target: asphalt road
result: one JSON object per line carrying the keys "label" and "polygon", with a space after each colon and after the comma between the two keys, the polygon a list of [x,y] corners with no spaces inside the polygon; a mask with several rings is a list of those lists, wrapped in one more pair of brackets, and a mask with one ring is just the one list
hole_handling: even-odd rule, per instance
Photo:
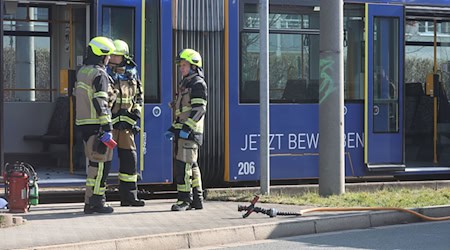
{"label": "asphalt road", "polygon": [[231,249],[260,250],[305,249],[310,249],[314,250],[323,249],[403,249],[411,250],[438,249],[450,249],[450,221],[444,221],[442,222],[426,222],[391,226],[359,230],[355,230],[302,236],[252,242],[241,244],[225,245],[213,247],[209,247],[206,249]]}

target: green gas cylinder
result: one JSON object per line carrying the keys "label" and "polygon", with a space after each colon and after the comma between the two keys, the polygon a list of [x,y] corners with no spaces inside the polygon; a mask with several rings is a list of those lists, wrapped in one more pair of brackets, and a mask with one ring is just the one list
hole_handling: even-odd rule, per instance
{"label": "green gas cylinder", "polygon": [[32,186],[30,186],[29,204],[34,205],[38,205],[39,201],[39,196],[38,185],[36,181],[34,181]]}

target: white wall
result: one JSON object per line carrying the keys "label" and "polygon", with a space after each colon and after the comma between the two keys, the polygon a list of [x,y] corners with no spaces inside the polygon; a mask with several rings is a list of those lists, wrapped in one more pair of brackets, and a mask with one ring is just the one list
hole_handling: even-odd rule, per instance
{"label": "white wall", "polygon": [[36,102],[24,103],[17,102],[13,103],[4,103],[4,151],[6,153],[19,153],[40,152],[42,149],[42,144],[38,142],[23,141],[23,135],[42,135],[46,133],[49,122],[54,109],[54,103],[42,103]]}

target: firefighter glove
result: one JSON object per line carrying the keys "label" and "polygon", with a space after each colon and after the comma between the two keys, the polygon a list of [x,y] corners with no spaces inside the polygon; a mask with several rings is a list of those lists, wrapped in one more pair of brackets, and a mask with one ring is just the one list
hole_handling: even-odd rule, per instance
{"label": "firefighter glove", "polygon": [[100,138],[101,141],[105,143],[110,141],[112,138],[113,137],[111,132],[105,132]]}
{"label": "firefighter glove", "polygon": [[166,131],[164,135],[165,135],[165,138],[171,141],[173,140],[174,134],[170,131]]}
{"label": "firefighter glove", "polygon": [[189,137],[190,131],[180,130],[179,135],[180,138],[187,139]]}

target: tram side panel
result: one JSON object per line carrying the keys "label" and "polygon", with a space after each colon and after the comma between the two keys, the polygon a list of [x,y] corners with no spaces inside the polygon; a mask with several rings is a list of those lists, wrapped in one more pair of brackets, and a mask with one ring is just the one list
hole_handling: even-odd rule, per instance
{"label": "tram side panel", "polygon": [[[269,137],[270,149],[270,168],[271,179],[288,179],[319,178],[319,160],[319,104],[295,104],[279,105],[275,104],[270,107],[270,133]],[[239,105],[230,105],[230,143],[229,148],[230,152],[229,181],[248,181],[259,180],[260,173],[259,132],[259,105]],[[345,110],[345,176],[362,176],[365,172],[363,161],[363,104],[347,104]]]}

